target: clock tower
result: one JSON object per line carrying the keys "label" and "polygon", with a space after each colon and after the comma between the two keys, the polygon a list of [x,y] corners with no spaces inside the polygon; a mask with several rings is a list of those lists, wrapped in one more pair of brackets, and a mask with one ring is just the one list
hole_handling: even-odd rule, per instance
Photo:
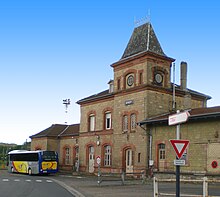
{"label": "clock tower", "polygon": [[114,70],[114,93],[121,96],[126,95],[131,98],[135,98],[138,100],[142,97],[142,101],[135,101],[138,103],[144,103],[144,109],[140,109],[143,111],[143,118],[154,115],[160,114],[169,111],[172,106],[169,104],[172,104],[172,93],[171,89],[172,87],[170,79],[171,74],[170,72],[172,63],[176,60],[165,55],[158,40],[151,24],[152,23],[146,23],[142,25],[135,28],[130,39],[126,48],[120,60],[117,62],[111,65]]}

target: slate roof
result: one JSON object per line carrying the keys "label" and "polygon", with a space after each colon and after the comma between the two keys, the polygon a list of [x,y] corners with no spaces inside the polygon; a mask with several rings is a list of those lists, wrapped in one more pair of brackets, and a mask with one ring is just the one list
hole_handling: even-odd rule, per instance
{"label": "slate roof", "polygon": [[[186,91],[188,91],[190,94],[205,98],[208,100],[212,98],[211,96],[207,95],[197,91],[187,88]],[[175,89],[178,91],[184,91],[185,93],[185,90],[182,90],[180,85],[175,84]],[[172,86],[171,90],[173,91],[173,83],[171,83],[171,88]]]}
{"label": "slate roof", "polygon": [[[81,103],[89,101],[93,101],[101,98],[106,98],[110,97],[114,95],[113,93],[109,93],[109,89],[108,89],[106,90],[105,90],[101,92],[90,96],[82,99],[78,101],[77,100],[77,104],[81,104]],[[198,96],[203,98],[210,99],[212,98],[210,96],[196,91],[189,89],[186,90],[190,93],[190,94]],[[182,91],[179,85],[174,85],[176,86],[176,90],[178,91]],[[173,85],[171,89],[170,87],[170,91],[172,91]]]}
{"label": "slate roof", "polygon": [[109,93],[109,89],[108,89],[106,90],[105,90],[101,92],[90,96],[82,99],[78,101],[77,100],[77,104],[80,104],[84,102],[98,99],[102,98],[111,97],[112,95],[112,93]]}
{"label": "slate roof", "polygon": [[[216,107],[202,108],[197,108],[189,110],[187,111],[190,113],[189,120],[187,121],[192,121],[207,120],[218,118],[220,118],[220,106],[214,106]],[[168,114],[163,114],[158,116],[149,118],[142,121],[138,123],[139,126],[144,125],[161,124],[167,124],[168,126],[168,119],[169,115],[173,115],[170,113],[166,113]]]}
{"label": "slate roof", "polygon": [[136,28],[135,28],[130,39],[128,44],[121,59],[124,59],[137,54],[148,51],[162,56],[167,57],[163,51],[160,44],[158,40],[151,24],[152,23],[146,23]]}
{"label": "slate roof", "polygon": [[31,139],[35,138],[46,137],[58,137],[71,136],[75,136],[79,135],[79,130],[80,124],[67,125],[59,124],[53,124],[48,128],[34,135],[30,136]]}

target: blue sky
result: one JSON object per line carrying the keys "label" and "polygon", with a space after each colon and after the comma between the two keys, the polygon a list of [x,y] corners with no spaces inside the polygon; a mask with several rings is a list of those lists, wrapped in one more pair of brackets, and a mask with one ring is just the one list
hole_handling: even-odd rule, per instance
{"label": "blue sky", "polygon": [[[220,105],[219,81],[220,63],[219,64],[220,49],[220,1],[195,1],[187,0],[181,1],[147,0],[125,1],[114,0],[108,1],[99,0],[95,1],[53,0],[8,0],[0,2],[0,87],[1,92],[0,103],[0,124],[1,142],[22,144],[26,139],[30,141],[29,136],[39,132],[55,123],[63,123],[67,120],[69,124],[80,122],[80,110],[76,102],[81,99],[104,90],[108,88],[108,81],[113,78],[113,71],[110,65],[120,59],[129,40],[135,26],[134,21],[146,17],[150,11],[150,19],[156,34],[165,53],[176,60],[176,83],[179,83],[179,63],[185,60],[188,64],[188,88],[210,95],[212,99],[208,102],[208,106]],[[72,99],[66,115],[63,99]]]}

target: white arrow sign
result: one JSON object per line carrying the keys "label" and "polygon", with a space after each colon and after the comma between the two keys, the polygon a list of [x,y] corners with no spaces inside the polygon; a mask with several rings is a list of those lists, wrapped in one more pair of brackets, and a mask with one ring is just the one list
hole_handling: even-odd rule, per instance
{"label": "white arrow sign", "polygon": [[168,124],[170,125],[174,125],[186,122],[188,119],[190,115],[188,111],[184,111],[186,112],[177,113],[169,116]]}

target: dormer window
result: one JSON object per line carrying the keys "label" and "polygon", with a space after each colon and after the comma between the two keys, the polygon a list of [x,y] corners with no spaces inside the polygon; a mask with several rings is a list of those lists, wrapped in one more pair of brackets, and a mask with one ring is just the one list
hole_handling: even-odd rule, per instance
{"label": "dormer window", "polygon": [[115,81],[111,80],[108,82],[109,86],[109,93],[113,93],[114,89],[114,82]]}

